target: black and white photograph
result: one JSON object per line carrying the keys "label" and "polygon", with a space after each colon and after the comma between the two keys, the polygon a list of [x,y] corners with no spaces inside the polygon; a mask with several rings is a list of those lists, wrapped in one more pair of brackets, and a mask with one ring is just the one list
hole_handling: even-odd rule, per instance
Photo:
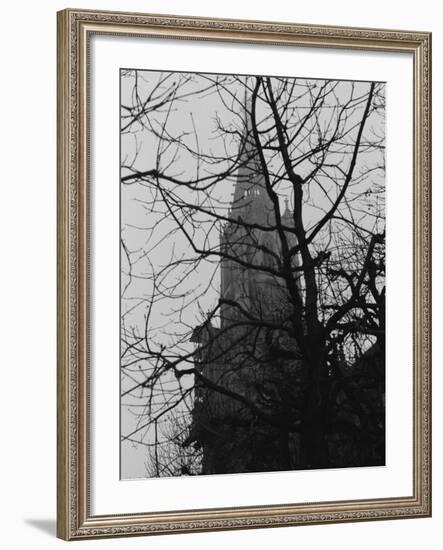
{"label": "black and white photograph", "polygon": [[385,465],[385,83],[260,76],[184,73],[129,69],[121,71],[121,479],[374,466]]}
{"label": "black and white photograph", "polygon": [[443,34],[439,4],[430,0],[402,5],[375,0],[360,10],[349,0],[330,2],[162,0],[82,0],[80,7],[55,1],[4,3],[2,42],[4,84],[0,91],[3,110],[2,233],[3,394],[1,515],[3,549],[62,550],[68,542],[81,541],[81,550],[105,549],[212,550],[240,549],[439,550],[443,539],[443,368],[439,336],[443,331],[443,247],[437,243],[443,234],[443,163],[438,162],[443,139],[438,121],[443,115],[439,93],[443,86]]}

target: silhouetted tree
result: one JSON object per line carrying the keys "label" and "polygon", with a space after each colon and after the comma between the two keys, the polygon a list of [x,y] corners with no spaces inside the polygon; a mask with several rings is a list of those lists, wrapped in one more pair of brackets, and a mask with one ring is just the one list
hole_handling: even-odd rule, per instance
{"label": "silhouetted tree", "polygon": [[[122,400],[132,397],[129,406],[138,419],[135,428],[120,439],[149,447],[148,473],[152,476],[194,474],[201,472],[201,448],[192,432],[195,412],[205,399],[220,395],[233,402],[233,411],[243,411],[232,422],[269,426],[282,433],[298,434],[303,457],[297,467],[318,468],[334,465],[380,464],[384,462],[385,236],[384,201],[384,84],[270,77],[242,77],[133,71],[123,75],[121,193],[146,210],[146,224],[131,229],[130,216],[123,213],[122,238],[122,300],[133,300],[122,313],[121,338]],[[221,262],[238,275],[249,272],[268,290],[251,301],[256,289],[237,287],[237,294],[220,293],[219,272]],[[254,193],[262,193],[268,215],[248,217],[243,214]],[[349,443],[349,457],[337,462],[334,446]],[[125,315],[134,308],[144,309],[144,315],[128,326]],[[145,294],[137,298],[127,293],[141,277]],[[248,376],[255,386],[252,393],[234,382]],[[214,362],[225,365],[210,377],[204,366]],[[139,247],[125,237],[129,230],[140,232]],[[226,192],[241,186],[242,194],[232,197]],[[269,365],[283,365],[279,375]],[[292,461],[282,458],[284,470]]]}

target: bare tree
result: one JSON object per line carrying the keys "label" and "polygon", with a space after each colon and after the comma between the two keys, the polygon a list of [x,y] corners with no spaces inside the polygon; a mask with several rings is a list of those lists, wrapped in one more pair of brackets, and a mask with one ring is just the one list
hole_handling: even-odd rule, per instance
{"label": "bare tree", "polygon": [[[121,440],[149,445],[149,475],[178,475],[221,470],[208,464],[227,457],[209,457],[208,443],[232,434],[229,454],[272,435],[273,444],[252,449],[248,467],[240,456],[230,462],[233,471],[327,467],[333,465],[381,464],[384,460],[384,341],[385,323],[384,126],[384,91],[383,84],[269,77],[242,77],[129,71],[122,76],[132,102],[122,108],[122,138],[125,144],[121,178],[122,192],[146,211],[146,223],[132,228],[129,211],[122,224],[122,295],[128,306],[122,313],[122,399],[130,397],[132,413],[139,406],[136,425]],[[143,283],[144,296],[128,295],[137,277]],[[139,246],[130,247],[124,236],[127,231],[137,232]],[[126,321],[136,309],[139,313],[131,324]]]}

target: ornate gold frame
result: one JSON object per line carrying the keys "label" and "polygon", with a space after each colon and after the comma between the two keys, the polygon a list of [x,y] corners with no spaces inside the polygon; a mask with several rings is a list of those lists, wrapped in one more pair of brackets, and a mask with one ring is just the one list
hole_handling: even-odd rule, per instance
{"label": "ornate gold frame", "polygon": [[[269,22],[106,12],[70,9],[58,12],[58,383],[58,536],[66,540],[100,537],[189,532],[401,518],[426,517],[431,515],[431,406],[430,399],[431,377],[431,290],[430,286],[431,236],[431,146],[431,33],[306,25]],[[414,385],[414,435],[413,496],[400,498],[199,510],[179,512],[139,513],[132,515],[91,516],[88,500],[88,426],[87,403],[88,280],[87,265],[88,244],[87,93],[87,44],[92,33],[292,45],[373,50],[412,53],[414,61]]]}

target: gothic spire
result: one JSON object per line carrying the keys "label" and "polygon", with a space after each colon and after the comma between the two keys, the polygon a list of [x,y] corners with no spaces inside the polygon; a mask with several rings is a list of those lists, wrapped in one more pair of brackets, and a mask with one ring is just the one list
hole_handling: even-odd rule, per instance
{"label": "gothic spire", "polygon": [[253,123],[252,112],[253,108],[252,99],[252,94],[245,84],[244,115],[243,133],[240,145],[239,160],[239,168],[233,196],[233,200],[231,208],[231,216],[236,218],[240,216],[245,220],[261,222],[264,223],[273,209],[271,202],[265,187],[265,183],[259,157],[257,153],[253,129]]}

